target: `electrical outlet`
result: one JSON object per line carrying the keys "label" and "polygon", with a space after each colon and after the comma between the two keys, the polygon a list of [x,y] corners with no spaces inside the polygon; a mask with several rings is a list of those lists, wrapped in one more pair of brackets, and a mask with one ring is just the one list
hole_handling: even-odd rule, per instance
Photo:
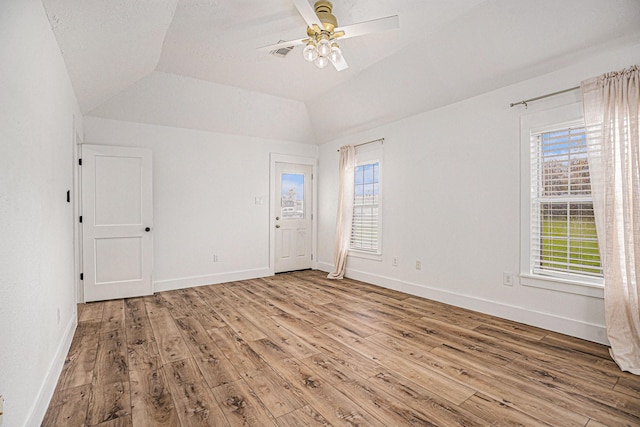
{"label": "electrical outlet", "polygon": [[416,261],[415,266],[416,270],[421,270],[422,266],[422,265],[421,261],[417,260]]}
{"label": "electrical outlet", "polygon": [[399,260],[398,257],[393,257],[392,262],[392,266],[397,267],[398,267]]}
{"label": "electrical outlet", "polygon": [[214,254],[213,257],[213,262],[215,263],[220,262],[220,259],[218,255],[216,254]]}
{"label": "electrical outlet", "polygon": [[503,272],[503,285],[508,286],[513,286],[513,273],[505,272]]}

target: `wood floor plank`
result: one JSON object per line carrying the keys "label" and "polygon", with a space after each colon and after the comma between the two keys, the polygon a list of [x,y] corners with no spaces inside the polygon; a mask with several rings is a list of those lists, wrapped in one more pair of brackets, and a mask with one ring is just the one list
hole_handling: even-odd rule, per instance
{"label": "wood floor plank", "polygon": [[414,321],[415,326],[424,330],[436,331],[441,336],[445,337],[447,345],[455,346],[474,355],[474,357],[486,360],[487,363],[506,364],[523,354],[521,348],[510,341],[490,336],[485,335],[477,331],[478,328],[468,329],[463,328],[457,325],[450,325],[438,320],[430,319],[423,317]]}
{"label": "wood floor plank", "polygon": [[305,358],[318,352],[305,342],[275,322],[270,318],[252,307],[251,304],[245,302],[239,297],[231,292],[221,292],[220,293],[221,298],[234,307],[234,308],[260,329],[272,342],[276,343],[288,354],[294,357],[301,358]]}
{"label": "wood floor plank", "polygon": [[205,426],[218,427],[230,425],[208,386],[201,376],[195,363],[192,359],[185,359],[166,364],[162,367],[171,392],[180,422],[183,427],[192,426]]}
{"label": "wood floor plank", "polygon": [[160,296],[163,300],[164,305],[168,310],[172,317],[175,319],[186,317],[194,316],[195,314],[189,305],[185,304],[185,302],[180,291],[176,290],[171,291],[163,292]]}
{"label": "wood floor plank", "polygon": [[259,427],[276,426],[275,421],[270,413],[266,411],[262,404],[253,391],[249,388],[244,380],[240,380],[222,385],[212,390],[215,397],[226,416],[231,426],[248,426]]}
{"label": "wood floor plank", "polygon": [[334,304],[330,303],[322,306],[323,311],[322,315],[327,321],[342,327],[361,337],[366,337],[374,334],[378,332],[378,330],[368,325],[369,324],[375,322],[375,317],[371,317],[365,322],[355,318],[351,314],[353,313],[346,314],[342,308]]}
{"label": "wood floor plank", "polygon": [[268,365],[262,357],[239,335],[234,330],[227,326],[224,327],[211,329],[207,331],[219,348],[227,355],[230,362],[241,376],[249,376],[253,373],[268,368]]}
{"label": "wood floor plank", "polygon": [[490,366],[486,367],[482,361],[470,362],[470,358],[463,352],[453,347],[442,346],[425,355],[420,361],[438,370],[441,374],[466,385],[502,405],[510,407],[519,412],[527,414],[541,422],[557,426],[577,427],[584,426],[590,417],[572,409],[577,409],[571,405],[560,406],[553,399],[553,394],[548,388],[537,385],[520,378],[515,378],[511,375],[505,375],[509,370],[496,366]]}
{"label": "wood floor plank", "polygon": [[[543,370],[529,374],[525,371],[514,369],[519,365],[519,361],[514,361],[512,366],[484,366],[482,362],[472,360],[453,347],[447,348],[443,347],[432,351],[436,355],[441,355],[451,360],[456,360],[463,366],[472,366],[475,371],[482,372],[488,377],[493,377],[493,381],[489,380],[485,381],[485,386],[478,386],[486,394],[491,395],[493,390],[497,388],[498,392],[510,384],[515,392],[505,392],[505,401],[515,401],[514,396],[527,401],[529,396],[534,396],[538,399],[544,399],[553,407],[539,412],[543,414],[559,412],[557,423],[561,422],[566,423],[579,421],[572,414],[578,414],[583,417],[605,420],[613,425],[617,424],[614,420],[634,423],[638,421],[624,412],[592,399],[582,394],[586,391],[599,388],[598,384],[590,384],[583,390],[565,390],[554,383],[547,373]],[[495,400],[500,400],[504,396],[494,395]],[[472,382],[475,375],[470,380],[465,377],[467,381]],[[467,367],[465,373],[470,372]]]}
{"label": "wood floor plank", "polygon": [[155,344],[155,337],[153,333],[147,312],[145,302],[143,298],[132,298],[124,300],[125,306],[125,327],[127,344],[132,345]]}
{"label": "wood floor plank", "polygon": [[[532,340],[526,337],[507,331],[503,329],[485,325],[477,328],[476,331],[487,336],[501,339],[505,342],[509,341],[518,346],[523,351],[527,350],[534,353],[541,352],[553,356],[558,356],[566,360],[570,360],[574,363],[580,363],[606,374],[607,372],[611,374],[610,378],[613,385],[619,372],[617,365],[609,358],[605,358],[598,356],[566,346],[560,342],[551,342],[548,340]],[[603,375],[602,381],[607,380]]]}
{"label": "wood floor plank", "polygon": [[104,302],[103,313],[101,323],[100,333],[110,332],[116,330],[124,330],[124,300],[120,299],[121,300],[112,300]]}
{"label": "wood floor plank", "polygon": [[367,378],[376,374],[382,369],[379,364],[355,351],[314,328],[305,322],[286,316],[273,317],[274,320],[308,342],[313,343],[314,348],[318,349],[323,354],[329,356],[340,363],[348,366],[353,370],[359,372],[362,377]]}
{"label": "wood floor plank", "polygon": [[128,381],[105,383],[95,382],[91,388],[91,394],[87,412],[86,424],[92,426],[119,418],[123,417],[127,417],[131,414],[130,397],[130,385]]}
{"label": "wood floor plank", "polygon": [[180,332],[177,327],[173,318],[167,308],[157,308],[149,304],[148,300],[145,300],[150,323],[156,339],[161,360],[165,364],[188,358],[190,354],[186,344]]}
{"label": "wood floor plank", "polygon": [[[402,340],[406,345],[410,345],[425,350],[434,348],[447,342],[446,337],[440,332],[430,328],[418,327],[412,323],[379,321],[371,324],[379,333],[369,336],[372,337],[381,334],[391,340]],[[503,363],[507,363],[510,359],[506,359]]]}
{"label": "wood floor plank", "polygon": [[227,358],[224,353],[216,344],[200,323],[196,319],[188,317],[184,317],[176,320],[176,323],[182,332],[191,354],[207,384],[211,388],[239,380],[241,377],[233,365]]}
{"label": "wood floor plank", "polygon": [[298,427],[302,426],[311,427],[327,427],[332,425],[308,404],[306,406],[282,416],[277,419],[277,422],[280,427]]}
{"label": "wood floor plank", "polygon": [[403,403],[411,408],[418,413],[423,415],[430,424],[436,426],[458,426],[479,427],[487,425],[487,420],[481,418],[463,409],[440,396],[437,390],[431,390],[424,387],[407,378],[389,371],[384,371],[368,379],[368,381],[377,387],[377,389],[382,391],[393,397],[398,397]]}
{"label": "wood floor plank", "polygon": [[339,391],[353,399],[358,405],[388,426],[403,425],[428,425],[432,424],[429,417],[415,411],[398,400],[395,396],[391,396],[378,390],[376,385],[361,378],[357,373],[327,357],[316,356],[302,361],[311,371],[331,384]]}
{"label": "wood floor plank", "polygon": [[71,343],[70,349],[65,360],[61,374],[58,380],[56,389],[60,391],[91,383],[97,355],[99,337],[100,321],[88,321],[79,323]]}
{"label": "wood floor plank", "polygon": [[512,370],[546,388],[553,387],[555,392],[554,396],[555,400],[566,398],[576,402],[576,406],[587,416],[602,421],[613,422],[613,418],[625,420],[632,425],[640,425],[640,401],[610,388],[606,385],[590,383],[551,369],[541,369],[534,363],[522,360],[515,360],[512,365],[520,368]]}
{"label": "wood floor plank", "polygon": [[242,284],[233,288],[236,294],[243,297],[264,313],[268,313],[271,315],[276,315],[285,314],[287,313],[275,306],[267,300],[270,294],[265,294],[261,289],[261,281],[254,280],[239,282]]}
{"label": "wood floor plank", "polygon": [[221,426],[232,425],[321,426],[484,426],[488,425],[617,426],[640,426],[640,377],[619,370],[605,346],[349,279],[329,280],[324,272],[306,271],[160,293],[150,296],[78,305],[78,326],[42,426],[69,427]]}
{"label": "wood floor plank", "polygon": [[[548,342],[588,354],[591,354],[605,360],[610,360],[609,347],[588,341],[554,332],[548,331],[543,331],[547,333],[542,340],[544,342]],[[494,322],[499,326],[501,322]]]}
{"label": "wood floor plank", "polygon": [[635,399],[640,399],[640,381],[638,381],[638,376],[628,373],[623,373],[614,387],[614,390],[628,395]]}
{"label": "wood floor plank", "polygon": [[291,384],[280,376],[270,368],[258,372],[250,378],[251,387],[264,405],[274,417],[279,417],[303,407],[306,403],[295,391]]}
{"label": "wood floor plank", "polygon": [[360,339],[357,337],[348,337],[344,330],[331,324],[322,325],[322,331],[338,339],[342,339],[345,344],[355,350],[388,369],[390,369],[426,388],[438,390],[440,396],[455,404],[461,403],[474,394],[474,390],[442,375],[436,371],[424,365],[406,359],[401,355],[364,339]]}
{"label": "wood floor plank", "polygon": [[132,417],[128,415],[126,416],[120,417],[94,425],[93,427],[132,427],[133,425]]}
{"label": "wood floor plank", "polygon": [[207,291],[209,297],[207,301],[227,325],[231,327],[238,335],[242,336],[245,340],[250,341],[258,340],[267,337],[259,328],[220,297],[219,294],[222,290],[210,290]]}
{"label": "wood floor plank", "polygon": [[171,427],[179,424],[177,412],[163,371],[157,356],[151,359],[147,359],[147,364],[143,366],[139,365],[134,369],[130,370],[131,401],[132,411],[132,421],[134,425],[146,427]]}
{"label": "wood floor plank", "polygon": [[290,295],[294,295],[297,299],[311,302],[316,306],[332,302],[333,298],[328,297],[324,294],[316,289],[311,287],[305,286],[293,276],[289,277],[283,277],[283,279],[277,283],[282,283]]}
{"label": "wood floor plank", "polygon": [[450,305],[440,303],[430,300],[414,296],[411,296],[403,300],[403,304],[414,307],[416,309],[423,312],[423,317],[440,321],[447,324],[454,325],[464,328],[472,329],[480,325],[484,324],[486,319],[478,313]]}
{"label": "wood floor plank", "polygon": [[206,329],[221,327],[226,325],[222,319],[214,309],[207,304],[201,293],[192,288],[193,289],[184,289],[179,291],[184,303],[194,312],[198,320],[203,326]]}
{"label": "wood floor plank", "polygon": [[[91,394],[87,415],[87,424],[92,425],[131,415],[130,389],[128,363],[125,338],[120,330],[110,330],[112,331],[100,334],[100,338],[98,348],[92,383]],[[110,316],[106,321],[110,322]]]}
{"label": "wood floor plank", "polygon": [[293,359],[283,359],[272,365],[278,374],[297,388],[302,397],[319,413],[332,424],[336,426],[348,425],[353,426],[384,426],[385,424],[371,415],[330,384],[317,376],[305,365]]}
{"label": "wood floor plank", "polygon": [[585,427],[610,427],[609,425],[601,423],[595,420],[591,419],[586,425]]}
{"label": "wood floor plank", "polygon": [[502,425],[508,425],[534,427],[549,427],[549,424],[542,422],[498,401],[480,393],[478,393],[466,400],[460,407],[484,419],[499,419]]}
{"label": "wood floor plank", "polygon": [[104,302],[91,302],[89,303],[78,304],[78,322],[80,323],[90,321],[101,321],[103,313],[104,306]]}
{"label": "wood floor plank", "polygon": [[84,424],[88,407],[91,390],[91,384],[85,384],[80,386],[61,390],[55,393],[41,425],[43,427],[72,426],[80,426]]}
{"label": "wood floor plank", "polygon": [[263,339],[257,340],[249,342],[249,346],[263,359],[270,365],[275,362],[284,359],[292,358],[293,356],[289,353],[281,346],[277,343],[268,338]]}

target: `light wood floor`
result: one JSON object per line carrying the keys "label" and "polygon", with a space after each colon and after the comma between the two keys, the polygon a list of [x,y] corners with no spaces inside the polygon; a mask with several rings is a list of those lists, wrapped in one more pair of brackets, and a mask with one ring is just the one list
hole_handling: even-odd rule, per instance
{"label": "light wood floor", "polygon": [[42,425],[46,426],[289,426],[340,425],[358,426],[449,425],[480,426],[492,425],[611,426],[640,426],[640,377],[621,372],[610,358],[604,346],[350,280],[334,281],[324,280],[324,273],[308,271],[252,280],[160,293],[154,296],[79,305],[79,324],[53,399]]}

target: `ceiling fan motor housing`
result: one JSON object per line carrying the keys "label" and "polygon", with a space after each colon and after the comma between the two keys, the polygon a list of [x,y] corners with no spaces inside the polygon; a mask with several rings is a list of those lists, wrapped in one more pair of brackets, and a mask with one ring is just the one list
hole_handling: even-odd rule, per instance
{"label": "ceiling fan motor housing", "polygon": [[[314,6],[315,12],[323,26],[322,30],[323,30],[331,34],[338,25],[336,17],[332,13],[332,8],[333,6],[331,2],[326,0],[318,0]],[[308,35],[312,36],[318,32],[312,28],[308,28]]]}

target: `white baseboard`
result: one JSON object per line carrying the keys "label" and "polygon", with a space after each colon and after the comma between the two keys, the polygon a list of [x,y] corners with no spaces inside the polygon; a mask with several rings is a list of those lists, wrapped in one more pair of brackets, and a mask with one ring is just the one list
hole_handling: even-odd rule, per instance
{"label": "white baseboard", "polygon": [[70,348],[77,325],[77,313],[74,313],[68,323],[53,360],[49,367],[47,374],[33,405],[25,425],[30,426],[41,425],[52,398]]}
{"label": "white baseboard", "polygon": [[[609,345],[605,326],[589,323],[552,314],[535,311],[524,307],[515,306],[467,295],[458,294],[444,290],[430,287],[425,285],[403,281],[397,279],[356,270],[348,269],[346,277],[417,296],[499,317],[556,332],[599,343]],[[318,269],[327,272],[333,271],[333,264],[318,262]]]}
{"label": "white baseboard", "polygon": [[257,269],[236,271],[210,275],[184,277],[182,278],[154,281],[154,291],[157,292],[188,288],[198,286],[223,283],[242,280],[247,280],[262,277],[270,276],[273,274],[269,268],[261,268]]}

